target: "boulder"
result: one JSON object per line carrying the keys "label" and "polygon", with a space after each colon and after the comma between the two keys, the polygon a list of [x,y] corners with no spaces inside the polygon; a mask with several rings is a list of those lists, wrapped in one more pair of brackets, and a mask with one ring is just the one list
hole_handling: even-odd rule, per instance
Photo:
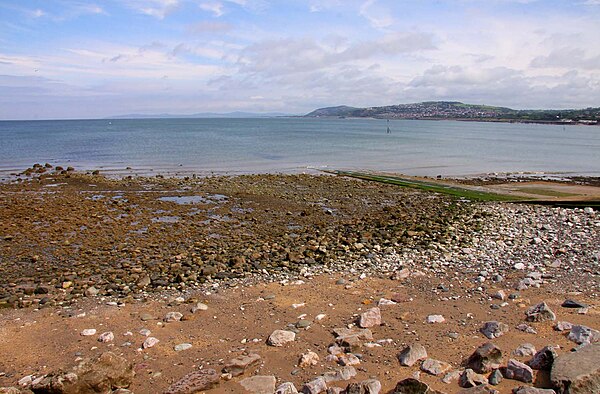
{"label": "boulder", "polygon": [[495,369],[499,368],[501,364],[502,354],[501,350],[497,346],[490,342],[487,342],[477,348],[467,361],[466,367],[471,369],[478,373],[487,373]]}
{"label": "boulder", "polygon": [[532,369],[539,370],[551,370],[554,361],[558,356],[555,350],[555,346],[546,346],[539,351],[533,356],[532,360],[527,363]]}
{"label": "boulder", "polygon": [[246,392],[257,394],[272,394],[275,392],[276,384],[276,378],[273,376],[254,376],[244,379],[239,382]]}
{"label": "boulder", "polygon": [[373,379],[369,379],[358,383],[352,383],[348,385],[343,394],[379,394],[382,388],[381,383],[377,380]]}
{"label": "boulder", "polygon": [[530,322],[535,322],[553,321],[557,318],[554,313],[548,306],[545,302],[541,303],[531,307],[525,312],[526,316],[526,320]]}
{"label": "boulder", "polygon": [[534,356],[536,354],[536,350],[534,345],[529,343],[523,343],[525,344],[521,344],[518,348],[513,351],[513,355],[520,357]]}
{"label": "boulder", "polygon": [[573,325],[567,337],[570,340],[578,344],[588,344],[593,343],[600,342],[600,332],[596,330],[586,326],[580,325]]}
{"label": "boulder", "polygon": [[467,388],[473,387],[481,385],[485,385],[488,383],[488,379],[483,375],[477,373],[471,369],[467,368],[461,375],[459,379],[459,383],[460,387]]}
{"label": "boulder", "polygon": [[219,383],[220,377],[216,370],[212,369],[202,369],[190,373],[181,378],[180,380],[172,384],[163,394],[194,394],[206,390],[208,390],[214,387]]}
{"label": "boulder", "polygon": [[407,378],[397,383],[394,389],[387,394],[439,394],[439,392],[430,388],[427,384],[416,379],[412,378]]}
{"label": "boulder", "polygon": [[527,383],[533,382],[533,371],[530,367],[525,364],[520,362],[513,359],[510,359],[505,370],[503,374],[505,378],[510,379],[521,381]]}
{"label": "boulder", "polygon": [[554,387],[559,393],[579,394],[588,393],[600,393],[600,344],[590,344],[582,348],[578,351],[564,354],[558,357],[553,364],[551,371],[551,380]]}
{"label": "boulder", "polygon": [[274,394],[298,394],[298,392],[294,384],[290,382],[287,382],[283,383],[277,387]]}
{"label": "boulder", "polygon": [[469,388],[464,388],[455,393],[459,394],[498,394],[500,393],[496,390],[486,385],[479,385],[481,386],[477,386]]}
{"label": "boulder", "polygon": [[428,356],[426,351],[424,347],[420,344],[411,344],[402,350],[398,355],[398,359],[401,365],[406,366],[410,366],[414,365],[418,361],[426,359]]}
{"label": "boulder", "polygon": [[313,380],[305,384],[302,389],[302,393],[307,394],[318,394],[326,391],[327,390],[327,386],[325,378],[320,376]]}
{"label": "boulder", "polygon": [[251,353],[253,354],[244,355],[231,359],[225,366],[222,371],[226,373],[231,373],[232,376],[238,376],[244,374],[247,369],[252,367],[260,363],[261,358],[259,354]]}

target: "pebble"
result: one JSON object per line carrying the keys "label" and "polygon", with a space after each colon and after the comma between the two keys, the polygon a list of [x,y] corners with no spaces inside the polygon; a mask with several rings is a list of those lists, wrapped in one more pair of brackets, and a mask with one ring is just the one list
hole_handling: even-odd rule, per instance
{"label": "pebble", "polygon": [[497,338],[505,334],[509,329],[508,325],[497,321],[487,321],[479,331],[489,339]]}
{"label": "pebble", "polygon": [[183,314],[179,312],[168,312],[165,316],[164,321],[167,322],[172,322],[181,321]]}
{"label": "pebble", "polygon": [[208,310],[208,306],[206,304],[199,302],[198,301],[191,309],[191,313],[196,313],[200,311],[204,311]]}
{"label": "pebble", "polygon": [[444,317],[441,315],[428,315],[426,319],[427,323],[431,324],[438,323],[442,323],[446,321]]}
{"label": "pebble", "polygon": [[161,341],[154,337],[149,337],[143,342],[142,347],[144,349],[150,348],[154,346],[160,342]]}
{"label": "pebble", "polygon": [[298,365],[302,368],[317,365],[320,359],[318,355],[314,352],[310,351],[306,353],[301,355]]}
{"label": "pebble", "polygon": [[188,343],[181,343],[183,344],[179,344],[173,347],[176,352],[184,351],[192,348],[192,344]]}
{"label": "pebble", "polygon": [[92,336],[96,334],[97,330],[95,329],[85,329],[79,334],[82,336]]}
{"label": "pebble", "polygon": [[271,346],[280,347],[287,343],[295,340],[296,335],[294,332],[285,330],[276,330],[268,337],[267,344]]}
{"label": "pebble", "polygon": [[98,337],[98,341],[104,343],[112,342],[114,340],[114,336],[113,332],[104,332]]}

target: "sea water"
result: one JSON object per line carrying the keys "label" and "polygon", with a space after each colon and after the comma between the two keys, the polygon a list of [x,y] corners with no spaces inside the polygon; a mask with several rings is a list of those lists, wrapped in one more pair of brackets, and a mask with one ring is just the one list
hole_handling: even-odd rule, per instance
{"label": "sea water", "polygon": [[130,167],[128,171],[145,175],[160,173],[196,173],[200,175],[212,173],[295,173],[316,169],[375,170],[417,175],[464,176],[498,172],[536,172],[600,176],[600,126],[585,126],[445,121],[398,120],[358,119],[291,118],[225,119],[143,119],[40,121],[0,121],[0,172],[23,170],[35,163],[72,166],[78,169],[99,169],[110,172],[117,172]]}

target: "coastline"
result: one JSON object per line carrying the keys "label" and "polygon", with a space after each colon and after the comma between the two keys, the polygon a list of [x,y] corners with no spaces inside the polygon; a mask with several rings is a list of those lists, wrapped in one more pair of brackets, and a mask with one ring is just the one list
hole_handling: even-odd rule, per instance
{"label": "coastline", "polygon": [[[560,320],[600,328],[598,263],[600,216],[594,211],[499,203],[466,202],[434,194],[332,176],[266,174],[196,178],[135,178],[111,179],[98,175],[69,172],[43,174],[37,179],[0,185],[2,203],[2,290],[4,307],[17,306],[23,309],[0,309],[0,350],[6,361],[0,361],[0,386],[13,386],[27,375],[35,379],[59,368],[67,370],[81,361],[111,350],[131,362],[136,373],[129,388],[134,392],[160,392],[197,367],[221,369],[230,357],[251,353],[261,354],[262,362],[239,378],[223,376],[213,393],[244,392],[240,382],[253,374],[276,377],[278,383],[290,381],[300,388],[318,375],[341,368],[339,360],[326,361],[333,328],[351,325],[357,315],[378,304],[381,297],[398,303],[379,305],[385,324],[371,328],[377,347],[360,346],[356,375],[348,381],[329,382],[330,386],[341,387],[373,377],[388,391],[400,380],[416,375],[420,366],[400,367],[396,355],[404,346],[417,340],[426,347],[431,357],[450,363],[453,371],[461,371],[462,361],[487,339],[478,331],[485,321],[500,320],[511,328],[495,341],[504,352],[504,364],[519,345],[529,341],[538,349],[550,343],[559,344],[558,354],[566,354],[574,344],[553,328],[555,321],[533,324],[537,336],[514,329],[523,322],[526,308],[546,300]],[[265,345],[266,338],[276,329],[296,330],[297,340],[281,348]],[[442,377],[419,373],[419,379],[442,393],[459,391],[459,381],[441,382]],[[79,333],[89,328],[114,332],[114,341],[103,343]],[[316,365],[300,367],[293,361],[310,348],[322,358]],[[137,350],[146,338],[137,332],[146,327],[160,342],[155,347]],[[589,305],[584,313],[559,306],[568,297]],[[506,394],[523,382],[507,379],[494,388]],[[180,311],[183,321],[163,322],[165,313]],[[428,324],[425,319],[434,313],[444,315],[446,323]],[[193,348],[181,352],[172,350],[181,343],[191,343]],[[200,301],[209,309],[189,312]],[[37,350],[24,354],[19,350],[27,344]],[[506,299],[494,298],[501,289]]]}

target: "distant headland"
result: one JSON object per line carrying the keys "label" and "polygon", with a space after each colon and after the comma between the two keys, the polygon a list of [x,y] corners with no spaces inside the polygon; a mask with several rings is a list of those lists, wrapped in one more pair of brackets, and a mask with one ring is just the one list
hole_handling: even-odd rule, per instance
{"label": "distant headland", "polygon": [[600,107],[593,108],[556,110],[547,109],[537,110],[517,110],[505,107],[470,104],[452,101],[430,101],[418,103],[362,108],[343,106],[320,108],[308,113],[304,117],[338,117],[396,119],[420,119],[443,120],[481,121],[500,122],[521,122],[561,124],[575,124],[596,125],[600,124]]}

